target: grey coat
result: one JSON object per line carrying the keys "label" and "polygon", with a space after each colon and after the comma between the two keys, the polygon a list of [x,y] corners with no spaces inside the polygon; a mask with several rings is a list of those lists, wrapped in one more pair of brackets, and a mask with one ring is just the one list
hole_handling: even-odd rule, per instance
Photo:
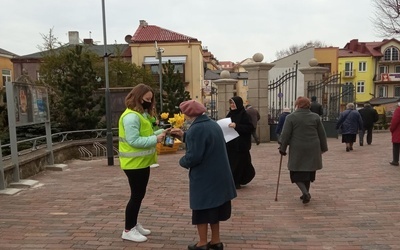
{"label": "grey coat", "polygon": [[186,154],[180,159],[179,164],[183,167],[189,170],[189,185],[190,207],[193,210],[200,210],[218,207],[226,202],[231,200],[237,196],[234,182],[228,159],[223,133],[221,127],[214,121],[204,114],[195,119],[184,135],[184,141],[186,144]]}
{"label": "grey coat", "polygon": [[322,169],[322,153],[328,151],[326,135],[324,128],[319,116],[308,109],[298,109],[287,116],[283,128],[280,139],[281,139],[281,151],[286,152],[288,146],[289,148],[289,152],[288,169],[291,171],[314,171]]}

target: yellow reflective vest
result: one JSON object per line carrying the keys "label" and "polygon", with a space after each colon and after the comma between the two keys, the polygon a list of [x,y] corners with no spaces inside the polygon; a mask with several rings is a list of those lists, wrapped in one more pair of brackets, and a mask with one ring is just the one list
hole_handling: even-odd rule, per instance
{"label": "yellow reflective vest", "polygon": [[127,142],[126,137],[125,130],[123,124],[123,119],[127,114],[134,113],[139,117],[140,121],[140,127],[139,134],[141,137],[145,137],[150,136],[154,134],[151,122],[141,114],[137,112],[130,109],[126,109],[119,119],[119,156],[121,169],[127,170],[134,169],[140,169],[145,168],[157,162],[157,158],[156,147],[144,148],[136,148],[132,146]]}

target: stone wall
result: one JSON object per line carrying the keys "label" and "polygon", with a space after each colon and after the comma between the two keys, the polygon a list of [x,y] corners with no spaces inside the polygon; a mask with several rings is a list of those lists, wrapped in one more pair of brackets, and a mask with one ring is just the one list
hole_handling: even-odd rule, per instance
{"label": "stone wall", "polygon": [[[65,142],[53,145],[53,149],[54,161],[55,164],[65,163],[67,161],[75,159],[81,159],[81,156],[78,150],[79,146],[83,146],[92,152],[95,157],[95,149],[93,146],[93,142],[98,142],[104,145],[106,144],[106,140],[104,139],[81,140]],[[48,164],[47,159],[48,154],[46,148],[42,148],[19,156],[18,160],[19,164],[20,179],[26,179],[31,177],[45,170]],[[4,174],[5,182],[7,186],[13,181],[13,174],[14,168],[10,159],[3,161],[4,167]],[[113,145],[117,147],[117,140],[115,137]]]}

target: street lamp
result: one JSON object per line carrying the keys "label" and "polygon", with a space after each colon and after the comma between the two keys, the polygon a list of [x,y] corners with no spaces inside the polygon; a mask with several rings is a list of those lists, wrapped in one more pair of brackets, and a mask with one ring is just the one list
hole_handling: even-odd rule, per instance
{"label": "street lamp", "polygon": [[160,47],[157,46],[157,41],[155,42],[156,50],[156,57],[159,61],[159,77],[160,95],[160,113],[162,113],[163,109],[163,100],[162,95],[163,91],[162,78],[162,54],[164,51],[164,49]]}
{"label": "street lamp", "polygon": [[104,47],[104,52],[105,72],[105,76],[106,88],[105,93],[106,101],[105,99],[106,110],[106,114],[107,136],[107,153],[108,163],[109,167],[114,165],[113,149],[113,137],[111,127],[111,119],[112,121],[110,106],[110,95],[109,84],[108,63],[108,58],[110,54],[107,54],[107,45],[106,30],[105,9],[105,4],[104,0],[102,0],[102,13],[103,25]]}

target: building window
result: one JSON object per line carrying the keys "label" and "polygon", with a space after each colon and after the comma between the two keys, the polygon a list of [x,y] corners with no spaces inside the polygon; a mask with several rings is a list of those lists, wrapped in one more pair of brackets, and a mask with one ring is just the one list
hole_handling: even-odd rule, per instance
{"label": "building window", "polygon": [[12,81],[11,76],[11,70],[3,69],[2,72],[2,78],[3,86],[6,82],[10,82]]}
{"label": "building window", "polygon": [[359,72],[366,72],[367,71],[366,68],[366,62],[359,62],[359,70],[358,68]]}
{"label": "building window", "polygon": [[380,85],[382,86],[378,86],[378,97],[387,97],[387,86],[385,85]]}
{"label": "building window", "polygon": [[152,65],[151,64],[150,69],[153,75],[154,74],[159,74],[159,66],[157,65]]}
{"label": "building window", "polygon": [[342,87],[342,101],[346,103],[353,102],[354,102],[354,86],[352,82],[346,82]]}
{"label": "building window", "polygon": [[357,83],[357,93],[364,93],[365,91],[365,83],[364,81],[360,81],[358,82]]}
{"label": "building window", "polygon": [[345,65],[345,76],[353,76],[353,63],[351,62],[346,62]]}
{"label": "building window", "polygon": [[40,79],[40,72],[38,71],[36,71],[36,77],[39,82]]}
{"label": "building window", "polygon": [[382,74],[384,74],[388,73],[388,66],[379,66],[379,73],[378,77],[379,79],[377,80],[382,80]]}
{"label": "building window", "polygon": [[395,47],[389,47],[391,48],[387,48],[384,52],[384,61],[398,61],[399,59],[399,50]]}
{"label": "building window", "polygon": [[400,73],[400,65],[396,65],[395,68],[395,73]]}
{"label": "building window", "polygon": [[396,97],[400,97],[400,86],[394,86],[394,96]]}
{"label": "building window", "polygon": [[243,80],[243,86],[248,86],[248,80]]}

